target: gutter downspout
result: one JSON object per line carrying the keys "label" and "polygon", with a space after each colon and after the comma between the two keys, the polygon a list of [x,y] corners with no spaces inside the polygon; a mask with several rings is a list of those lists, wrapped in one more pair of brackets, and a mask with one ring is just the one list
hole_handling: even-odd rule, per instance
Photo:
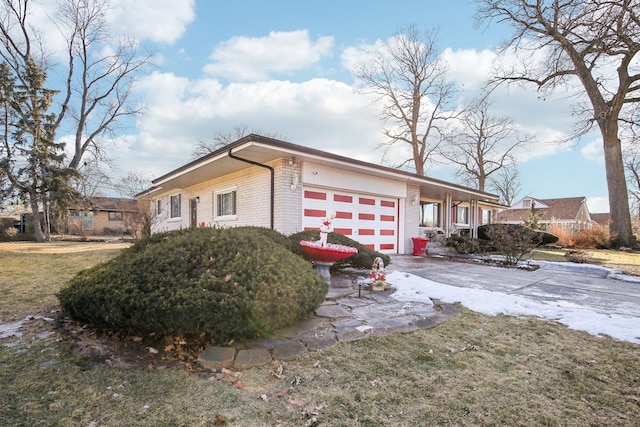
{"label": "gutter downspout", "polygon": [[270,206],[270,227],[273,231],[274,227],[274,220],[275,192],[275,185],[274,168],[267,165],[263,164],[250,160],[242,158],[235,156],[232,152],[232,148],[229,148],[228,155],[230,158],[234,159],[257,166],[269,169],[271,177],[271,183]]}

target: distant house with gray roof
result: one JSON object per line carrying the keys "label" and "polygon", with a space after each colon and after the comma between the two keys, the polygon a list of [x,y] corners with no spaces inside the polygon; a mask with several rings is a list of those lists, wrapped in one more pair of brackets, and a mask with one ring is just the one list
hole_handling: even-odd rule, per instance
{"label": "distant house with gray roof", "polygon": [[[570,232],[574,232],[586,229],[590,229],[595,225],[600,225],[594,219],[590,213],[587,204],[586,197],[556,198],[552,199],[538,199],[528,196],[515,203],[509,208],[498,213],[497,222],[517,224],[521,224],[529,218],[532,205],[533,205],[536,213],[541,216],[538,222],[539,226],[544,229],[550,229],[552,225],[566,230]],[[599,220],[604,221],[605,219],[602,215]]]}

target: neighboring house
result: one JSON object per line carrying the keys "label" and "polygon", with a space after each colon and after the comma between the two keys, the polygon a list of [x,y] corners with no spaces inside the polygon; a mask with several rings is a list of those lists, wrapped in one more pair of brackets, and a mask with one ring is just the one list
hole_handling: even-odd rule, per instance
{"label": "neighboring house", "polygon": [[269,227],[288,235],[304,230],[318,229],[324,217],[334,213],[333,229],[375,250],[385,253],[411,253],[412,237],[421,237],[421,205],[428,204],[433,215],[430,225],[446,235],[465,227],[474,235],[483,221],[488,221],[503,206],[498,201],[498,196],[458,185],[258,135],[250,135],[153,180],[153,187],[139,194],[138,199],[149,199],[156,218],[151,232],[201,226],[258,226]]}
{"label": "neighboring house", "polygon": [[558,227],[572,233],[578,231],[585,229],[591,229],[594,224],[594,220],[589,212],[585,197],[560,198],[550,199],[538,199],[528,196],[513,204],[511,208],[501,211],[498,215],[497,222],[520,224],[529,218],[532,204],[533,204],[536,214],[541,215],[538,221],[540,228],[549,230],[553,227]]}
{"label": "neighboring house", "polygon": [[139,214],[138,202],[136,199],[103,197],[89,197],[85,204],[70,209],[68,220],[68,232],[72,234],[85,235],[108,236],[134,235],[140,230],[133,230],[135,226],[131,220],[135,215]]}
{"label": "neighboring house", "polygon": [[602,227],[607,230],[609,229],[609,225],[610,223],[611,217],[610,213],[591,213],[590,215],[593,222],[594,220],[594,226],[597,226]]}

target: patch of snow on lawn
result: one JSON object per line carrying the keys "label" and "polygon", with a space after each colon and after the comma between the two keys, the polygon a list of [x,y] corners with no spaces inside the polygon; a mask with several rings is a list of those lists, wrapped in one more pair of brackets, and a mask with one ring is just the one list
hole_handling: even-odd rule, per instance
{"label": "patch of snow on lawn", "polygon": [[387,281],[393,284],[396,290],[392,295],[395,300],[428,302],[432,299],[436,299],[446,303],[460,303],[471,310],[488,315],[505,314],[515,316],[535,316],[543,319],[558,321],[572,329],[585,331],[593,335],[607,335],[618,340],[640,343],[640,319],[614,314],[599,313],[590,308],[567,302],[542,302],[524,297],[480,289],[461,288],[436,282],[409,273],[394,271],[387,274]]}

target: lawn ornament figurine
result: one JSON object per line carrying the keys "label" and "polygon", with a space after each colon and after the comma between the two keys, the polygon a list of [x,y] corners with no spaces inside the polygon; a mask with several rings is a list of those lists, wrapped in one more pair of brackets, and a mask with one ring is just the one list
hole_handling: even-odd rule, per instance
{"label": "lawn ornament figurine", "polygon": [[332,223],[335,218],[336,214],[332,211],[328,216],[323,218],[322,223],[319,229],[320,234],[320,238],[319,242],[320,246],[325,247],[327,246],[327,238],[328,234],[332,231]]}
{"label": "lawn ornament figurine", "polygon": [[386,289],[390,284],[386,280],[384,268],[384,260],[380,257],[376,257],[372,265],[372,269],[369,275],[368,284],[373,291],[382,291]]}

